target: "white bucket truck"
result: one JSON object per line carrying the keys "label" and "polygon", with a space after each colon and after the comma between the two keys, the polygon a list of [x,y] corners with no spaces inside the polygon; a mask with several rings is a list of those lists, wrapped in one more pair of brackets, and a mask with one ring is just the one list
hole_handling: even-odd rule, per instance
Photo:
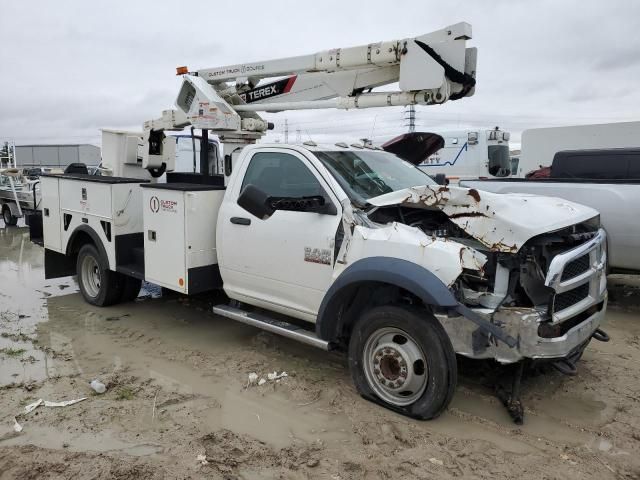
{"label": "white bucket truck", "polygon": [[[421,170],[390,153],[361,145],[314,145],[253,144],[270,126],[254,112],[312,108],[361,108],[392,105],[436,104],[473,94],[476,50],[465,47],[472,28],[463,22],[420,37],[319,52],[314,55],[206,69],[184,74],[175,110],[163,112],[162,117],[145,123],[143,168],[131,169],[128,177],[89,177],[82,175],[51,175],[42,178],[46,278],[77,274],[82,295],[90,304],[108,305],[134,298],[143,279],[187,295],[221,288],[232,302],[215,306],[214,313],[325,349],[346,351],[354,382],[361,395],[411,417],[426,419],[437,417],[451,401],[457,379],[456,354],[517,365],[513,390],[504,400],[517,422],[523,419],[517,391],[524,361],[548,361],[570,370],[592,338],[606,339],[599,327],[606,310],[606,277],[591,265],[605,259],[605,238],[594,209],[542,197],[484,194],[475,190],[437,185]],[[215,132],[224,148],[224,175],[173,173],[175,143],[162,132],[191,125],[202,130],[201,172],[207,172],[207,131]],[[139,133],[104,132],[113,148],[107,161],[133,165]],[[376,86],[399,82],[399,92],[364,92]],[[151,176],[167,171],[167,183],[155,183]],[[280,77],[267,84],[259,80]]]}

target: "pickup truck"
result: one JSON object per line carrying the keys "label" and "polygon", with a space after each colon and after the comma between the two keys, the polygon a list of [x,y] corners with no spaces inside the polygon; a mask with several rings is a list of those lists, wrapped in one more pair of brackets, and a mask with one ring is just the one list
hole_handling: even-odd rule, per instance
{"label": "pickup truck", "polygon": [[589,206],[599,211],[602,227],[606,231],[608,240],[607,268],[610,273],[640,273],[640,225],[637,221],[637,209],[634,207],[640,204],[640,149],[621,149],[610,149],[560,151],[555,154],[551,167],[548,171],[548,178],[465,180],[461,182],[462,186],[488,192],[503,193],[534,194],[563,199]]}
{"label": "pickup truck", "polygon": [[346,351],[354,384],[362,396],[408,416],[427,420],[438,416],[450,403],[457,381],[456,354],[510,364],[541,360],[571,368],[592,338],[607,339],[599,328],[606,311],[607,295],[605,274],[606,236],[595,210],[572,202],[535,196],[494,194],[473,189],[439,185],[418,168],[393,154],[373,147],[310,144],[302,145],[262,144],[245,146],[225,167],[225,175],[167,174],[167,184],[136,179],[75,174],[42,176],[45,271],[46,278],[77,274],[81,294],[89,304],[104,306],[134,299],[143,280],[189,295],[221,288],[230,300],[213,308],[215,313],[326,349]]}

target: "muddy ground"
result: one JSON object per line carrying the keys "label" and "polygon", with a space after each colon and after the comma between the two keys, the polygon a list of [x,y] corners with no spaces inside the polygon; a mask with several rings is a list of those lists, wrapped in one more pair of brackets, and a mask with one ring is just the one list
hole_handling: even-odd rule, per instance
{"label": "muddy ground", "polygon": [[[613,340],[608,344],[593,342],[580,363],[578,376],[567,377],[553,371],[524,380],[525,426],[515,427],[474,363],[462,362],[460,384],[448,412],[430,423],[410,420],[361,399],[353,389],[344,357],[324,352],[211,315],[204,302],[161,296],[155,288],[146,288],[135,302],[110,308],[93,308],[82,301],[74,279],[44,280],[42,248],[30,244],[26,228],[4,228],[0,222],[0,479],[23,478],[255,479],[259,478],[400,479],[446,478],[593,479],[640,478],[640,281],[627,277],[614,277],[606,329]],[[84,397],[84,401],[65,407],[39,407],[25,415],[23,407],[37,400],[60,401]],[[248,373],[255,372],[264,377],[271,372],[288,372],[287,378],[247,387]],[[108,385],[106,393],[97,396],[89,387],[90,380],[98,378]],[[14,432],[14,416],[23,430]]]}

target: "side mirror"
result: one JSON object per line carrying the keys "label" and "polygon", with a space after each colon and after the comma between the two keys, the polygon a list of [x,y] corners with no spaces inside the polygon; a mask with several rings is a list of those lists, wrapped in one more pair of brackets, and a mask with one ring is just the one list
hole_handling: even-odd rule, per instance
{"label": "side mirror", "polygon": [[259,188],[251,184],[244,187],[239,196],[237,203],[240,206],[256,217],[261,219],[265,219],[272,215],[275,210],[270,206],[269,197]]}
{"label": "side mirror", "polygon": [[282,210],[306,212],[310,212],[322,214],[337,215],[337,210],[332,202],[326,200],[324,196],[320,195],[315,196],[299,197],[271,197],[267,200],[273,210]]}
{"label": "side mirror", "polygon": [[250,213],[260,219],[266,219],[270,216],[277,210],[309,212],[332,215],[337,215],[337,210],[335,206],[332,202],[326,200],[323,195],[302,197],[268,197],[266,193],[254,185],[248,184],[242,191],[238,199],[238,204]]}
{"label": "side mirror", "polygon": [[232,171],[232,154],[228,154],[224,156],[224,173],[227,177],[231,175]]}

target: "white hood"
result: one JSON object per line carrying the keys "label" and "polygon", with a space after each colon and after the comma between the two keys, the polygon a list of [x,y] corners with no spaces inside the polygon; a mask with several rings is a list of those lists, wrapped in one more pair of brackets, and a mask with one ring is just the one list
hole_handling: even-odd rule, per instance
{"label": "white hood", "polygon": [[417,208],[438,209],[444,212],[452,221],[466,232],[494,251],[517,252],[524,243],[535,236],[573,225],[590,219],[598,215],[597,210],[559,198],[522,194],[499,194],[454,186],[426,185],[408,188],[369,199],[367,203],[379,207],[399,204]]}

